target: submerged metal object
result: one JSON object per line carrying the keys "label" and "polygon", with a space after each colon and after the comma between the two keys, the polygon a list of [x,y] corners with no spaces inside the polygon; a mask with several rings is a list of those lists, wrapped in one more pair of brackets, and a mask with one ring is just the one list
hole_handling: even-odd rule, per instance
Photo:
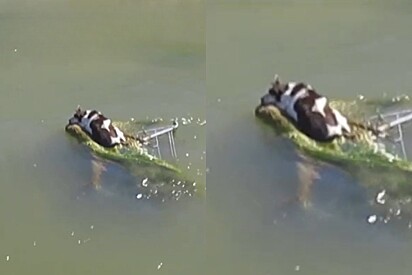
{"label": "submerged metal object", "polygon": [[412,121],[412,109],[406,109],[408,110],[395,111],[387,113],[375,115],[370,118],[370,123],[375,125],[378,132],[383,134],[378,136],[378,141],[386,146],[391,146],[391,151],[398,152],[402,155],[403,159],[408,160],[404,137],[405,137],[404,132],[403,125],[407,123]]}
{"label": "submerged metal object", "polygon": [[169,154],[173,159],[177,159],[177,154],[175,142],[174,135],[175,130],[177,129],[179,125],[177,121],[173,121],[173,124],[169,126],[158,127],[142,130],[137,133],[138,138],[150,153],[160,159],[161,159],[164,152],[164,146],[162,146],[162,141],[166,140],[167,145]]}

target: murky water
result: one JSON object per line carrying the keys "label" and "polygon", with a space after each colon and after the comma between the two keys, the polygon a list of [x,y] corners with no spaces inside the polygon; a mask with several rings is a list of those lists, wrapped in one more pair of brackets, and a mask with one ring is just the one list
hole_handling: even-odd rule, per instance
{"label": "murky water", "polygon": [[[168,202],[162,205],[135,199],[135,179],[120,166],[110,165],[103,178],[101,191],[90,189],[91,172],[91,158],[82,147],[73,143],[64,132],[65,123],[79,103],[86,108],[96,108],[111,118],[121,120],[160,117],[167,119],[184,117],[204,120],[205,71],[204,12],[203,2],[198,1],[0,1],[0,177],[1,181],[0,204],[0,274],[150,274],[157,273],[176,274],[195,274],[204,260],[204,197]],[[193,123],[180,126],[176,138],[181,165],[198,183],[205,186],[205,128]]]}
{"label": "murky water", "polygon": [[[377,98],[383,93],[412,95],[411,17],[412,5],[409,1],[373,1],[259,1],[127,1],[16,1],[0,0],[0,274],[296,274],[409,274],[412,267],[408,255],[412,253],[410,232],[405,223],[369,225],[365,218],[374,211],[369,202],[372,198],[351,175],[335,167],[318,163],[300,156],[289,142],[255,119],[253,111],[275,72],[285,79],[305,80],[330,97],[350,99],[359,94]],[[77,104],[90,108],[97,108],[112,118],[122,120],[147,117],[207,119],[207,125],[182,124],[177,134],[179,165],[204,188],[207,167],[207,200],[202,196],[162,204],[135,198],[136,179],[126,169],[114,164],[108,165],[99,191],[90,188],[91,156],[66,136],[63,127]],[[289,202],[313,174],[306,167],[315,167],[320,179],[315,180],[306,208]]]}
{"label": "murky water", "polygon": [[[375,98],[385,92],[395,95],[402,93],[412,95],[410,50],[412,35],[410,31],[412,3],[405,1],[391,3],[383,1],[279,1],[275,3],[268,1],[209,1],[207,12],[207,67],[207,166],[211,169],[207,176],[208,192],[208,210],[209,254],[221,274],[382,274],[388,273],[409,274],[412,266],[408,259],[411,252],[411,233],[405,225],[400,229],[391,224],[368,225],[365,218],[371,213],[370,198],[358,183],[342,170],[302,159],[289,142],[275,135],[272,130],[255,119],[253,110],[276,72],[286,80],[305,80],[321,92],[335,98],[351,99],[360,94]],[[311,205],[305,210],[293,204],[284,204],[288,199],[295,197],[305,176],[300,178],[296,171],[299,163],[315,165],[321,178],[315,181],[310,199]]]}

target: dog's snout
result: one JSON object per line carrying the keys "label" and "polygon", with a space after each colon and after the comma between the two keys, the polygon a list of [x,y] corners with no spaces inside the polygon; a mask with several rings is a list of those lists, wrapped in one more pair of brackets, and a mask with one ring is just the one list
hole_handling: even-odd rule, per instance
{"label": "dog's snout", "polygon": [[262,96],[260,100],[260,103],[262,106],[266,104],[265,103],[264,96]]}

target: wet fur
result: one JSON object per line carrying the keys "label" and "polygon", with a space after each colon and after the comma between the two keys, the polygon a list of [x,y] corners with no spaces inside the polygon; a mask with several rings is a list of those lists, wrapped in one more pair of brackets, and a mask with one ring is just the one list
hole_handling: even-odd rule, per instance
{"label": "wet fur", "polygon": [[109,119],[99,112],[95,110],[89,111],[91,110],[82,111],[79,106],[73,116],[69,121],[69,124],[76,124],[80,125],[85,132],[97,143],[105,147],[110,148],[120,144],[126,141],[125,137],[123,132],[112,124],[110,119]]}
{"label": "wet fur", "polygon": [[327,142],[331,141],[337,137],[346,135],[350,133],[350,128],[348,124],[347,119],[336,110],[332,108],[328,105],[327,98],[317,93],[311,86],[301,82],[297,83],[293,82],[281,83],[277,75],[267,94],[261,98],[261,105],[274,105],[281,109],[294,123],[299,130],[314,140],[322,142]]}

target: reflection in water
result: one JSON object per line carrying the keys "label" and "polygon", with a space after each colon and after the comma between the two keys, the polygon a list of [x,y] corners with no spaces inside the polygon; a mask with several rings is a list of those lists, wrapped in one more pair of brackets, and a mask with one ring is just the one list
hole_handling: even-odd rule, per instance
{"label": "reflection in water", "polygon": [[304,208],[310,207],[311,191],[312,185],[314,184],[315,180],[320,178],[319,174],[316,170],[315,166],[306,159],[305,160],[304,156],[302,161],[297,163],[297,169],[299,184],[298,197],[298,201],[302,204]]}

